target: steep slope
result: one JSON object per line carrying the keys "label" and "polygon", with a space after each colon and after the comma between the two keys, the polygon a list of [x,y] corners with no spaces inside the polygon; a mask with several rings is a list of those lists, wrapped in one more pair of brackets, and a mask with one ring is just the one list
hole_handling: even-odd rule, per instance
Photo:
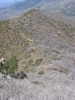
{"label": "steep slope", "polygon": [[[65,24],[65,23],[49,17],[43,13],[43,11],[33,9],[28,12],[21,17],[13,20],[8,21],[4,21],[0,23],[1,27],[0,32],[0,45],[1,49],[0,52],[1,52],[0,56],[2,57],[4,56],[5,58],[9,57],[13,54],[16,55],[19,61],[19,67],[23,69],[24,67],[28,71],[32,69],[35,67],[33,66],[39,66],[40,64],[44,65],[53,63],[54,65],[54,67],[56,63],[58,67],[59,66],[63,67],[61,66],[63,61],[64,61],[64,64],[67,64],[65,67],[67,68],[69,64],[70,63],[67,63],[67,54],[70,58],[71,51],[73,54],[75,50],[74,46],[72,48],[72,44],[73,46],[75,42],[75,36],[74,32],[75,32],[74,28],[70,25]],[[74,66],[72,62],[71,64],[72,68]],[[58,71],[60,70],[58,69],[57,69]],[[70,59],[72,59],[71,57]],[[28,69],[29,67],[29,70]]]}
{"label": "steep slope", "polygon": [[69,25],[63,22],[56,19],[51,18],[53,17],[48,17],[47,14],[44,14],[44,11],[33,9],[29,11],[22,16],[13,20],[6,21],[0,22],[0,55],[1,59],[3,56],[6,60],[7,59],[12,56],[12,54],[16,56],[19,61],[18,66],[18,71],[23,70],[30,73],[27,73],[27,79],[22,80],[20,79],[14,79],[9,77],[7,78],[3,78],[3,76],[0,72],[0,100],[26,100],[73,100],[75,99],[75,28],[73,28],[69,23]]}

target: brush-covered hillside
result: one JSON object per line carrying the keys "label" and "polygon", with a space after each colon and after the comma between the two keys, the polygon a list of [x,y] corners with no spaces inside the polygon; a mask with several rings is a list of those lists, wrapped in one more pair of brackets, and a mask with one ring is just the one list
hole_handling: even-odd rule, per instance
{"label": "brush-covered hillside", "polygon": [[[70,64],[68,67],[68,63],[70,59],[74,60],[74,58],[71,58],[70,54],[74,55],[73,54],[75,51],[75,33],[75,29],[70,26],[72,25],[67,25],[66,23],[59,21],[55,19],[53,19],[45,15],[42,11],[38,10],[32,9],[25,14],[19,18],[13,20],[5,21],[0,22],[0,57],[4,57],[6,59],[12,56],[13,55],[17,56],[18,61],[19,59],[19,65],[18,63],[19,68],[25,69],[27,71],[33,70],[37,68],[34,66],[45,65],[51,64],[58,65],[55,67],[62,67],[69,68],[71,65],[71,67],[74,66]],[[63,66],[62,63],[64,64],[66,64],[66,66]],[[63,62],[64,60],[64,63]]]}
{"label": "brush-covered hillside", "polygon": [[[75,28],[70,25],[71,24],[66,24],[65,22],[57,20],[57,18],[53,18],[44,13],[45,12],[40,10],[34,9],[33,9],[29,11],[22,16],[13,20],[8,20],[0,22],[0,58],[5,58],[6,61],[5,62],[6,64],[7,59],[9,59],[14,55],[18,61],[18,63],[17,68],[18,66],[17,72],[24,71],[25,71],[27,75],[27,79],[21,80],[23,79],[15,79],[8,76],[5,78],[1,72],[0,75],[0,100],[74,100],[75,98]],[[9,60],[10,62],[9,61],[10,66],[15,63],[15,60],[12,61],[14,61],[11,65],[11,60]]]}

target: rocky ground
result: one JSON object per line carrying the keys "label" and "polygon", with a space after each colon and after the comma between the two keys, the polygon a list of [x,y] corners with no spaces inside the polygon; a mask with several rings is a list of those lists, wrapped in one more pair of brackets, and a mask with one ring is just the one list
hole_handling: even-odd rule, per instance
{"label": "rocky ground", "polygon": [[1,73],[0,76],[0,100],[74,100],[75,98],[75,80],[73,79],[72,78],[72,74],[67,74],[61,73],[54,71],[48,73],[47,74],[41,75],[39,75],[34,73],[33,75],[32,73],[28,74],[28,78],[26,79],[21,80],[21,79],[6,78],[2,78]]}

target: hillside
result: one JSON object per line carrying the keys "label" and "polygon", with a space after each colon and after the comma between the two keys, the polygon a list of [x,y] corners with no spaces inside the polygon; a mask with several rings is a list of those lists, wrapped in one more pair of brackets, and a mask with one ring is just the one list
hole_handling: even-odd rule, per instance
{"label": "hillside", "polygon": [[[34,64],[35,65],[37,59],[42,59],[42,64],[53,63],[51,62],[56,63],[56,61],[60,62],[60,61],[62,62],[65,58],[64,59],[65,54],[70,56],[71,51],[73,53],[75,50],[74,46],[72,48],[72,44],[73,46],[75,41],[75,32],[74,28],[71,27],[71,25],[68,25],[63,22],[61,22],[55,19],[50,18],[43,13],[42,11],[38,10],[31,10],[25,14],[21,17],[13,20],[8,21],[4,21],[0,23],[0,42],[0,48],[1,46],[0,55],[2,57],[9,57],[13,54],[16,55],[19,60],[19,66],[24,68],[26,66],[31,66],[28,63],[31,62],[31,64],[32,68]],[[64,56],[62,58],[62,56],[64,52]]]}
{"label": "hillside", "polygon": [[[33,9],[21,16],[21,17],[10,20],[8,20],[0,22],[0,58],[4,58],[7,59],[14,55],[16,56],[19,62],[18,65],[18,72],[22,70],[26,72],[27,74],[27,79],[21,80],[22,79],[17,79],[9,78],[7,79],[2,77],[1,72],[0,75],[0,100],[47,100],[74,100],[75,98],[75,70],[75,28],[70,25],[71,24],[66,24],[65,22],[61,21],[58,20],[46,15],[43,10]],[[4,95],[5,93],[5,97]]]}

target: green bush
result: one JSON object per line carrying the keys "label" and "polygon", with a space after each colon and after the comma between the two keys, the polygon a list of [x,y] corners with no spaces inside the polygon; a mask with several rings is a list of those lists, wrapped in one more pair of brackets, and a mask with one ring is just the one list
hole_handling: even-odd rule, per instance
{"label": "green bush", "polygon": [[43,75],[44,73],[44,71],[40,71],[39,73],[38,71],[38,74]]}
{"label": "green bush", "polygon": [[33,64],[33,60],[31,58],[28,62],[28,65],[32,65]]}
{"label": "green bush", "polygon": [[15,70],[17,70],[18,63],[18,59],[17,61],[16,56],[12,56],[12,57],[6,60],[4,65],[2,66],[0,70],[3,72],[7,72],[5,73],[8,74],[14,73]]}
{"label": "green bush", "polygon": [[32,82],[35,84],[40,84],[36,81]]}
{"label": "green bush", "polygon": [[42,59],[37,59],[35,62],[35,66],[39,66],[43,59],[41,58]]}

